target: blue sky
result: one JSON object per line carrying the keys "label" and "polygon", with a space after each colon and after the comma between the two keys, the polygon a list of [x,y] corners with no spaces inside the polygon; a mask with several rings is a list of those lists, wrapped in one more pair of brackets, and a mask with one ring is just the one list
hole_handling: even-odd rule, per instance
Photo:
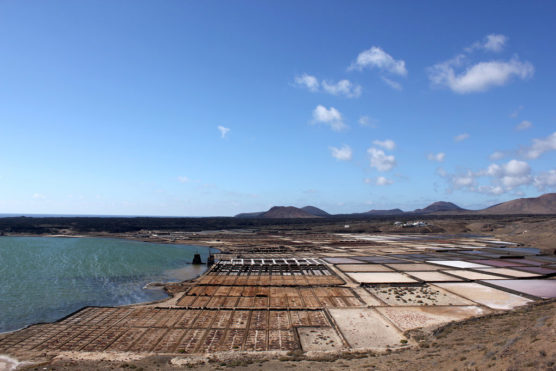
{"label": "blue sky", "polygon": [[556,54],[555,3],[544,1],[389,2],[295,1],[150,1],[5,1],[0,3],[0,213],[42,213],[205,216],[264,210],[273,205],[315,205],[335,214],[398,207],[408,211],[438,200],[452,201],[463,207],[478,208],[518,197],[531,197],[556,190]]}

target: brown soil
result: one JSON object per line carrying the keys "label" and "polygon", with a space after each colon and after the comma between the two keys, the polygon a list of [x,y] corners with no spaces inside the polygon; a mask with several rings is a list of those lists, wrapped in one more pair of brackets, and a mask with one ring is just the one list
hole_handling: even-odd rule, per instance
{"label": "brown soil", "polygon": [[468,223],[467,226],[471,233],[490,234],[505,241],[515,242],[526,246],[535,247],[541,249],[544,253],[551,254],[556,254],[556,218],[545,218],[525,217],[512,220],[507,222],[503,221],[480,223]]}
{"label": "brown soil", "polygon": [[495,205],[479,211],[479,213],[492,215],[493,214],[501,214],[505,215],[512,214],[554,214],[556,209],[556,193],[548,193],[535,198],[522,198],[513,200]]}
{"label": "brown soil", "polygon": [[[412,347],[396,351],[381,353],[346,353],[340,356],[322,355],[315,356],[311,359],[297,353],[291,353],[272,360],[251,359],[244,354],[239,354],[234,358],[219,360],[212,355],[207,362],[194,365],[190,364],[186,367],[201,370],[214,370],[232,368],[239,370],[281,370],[291,368],[299,370],[336,370],[340,369],[389,370],[431,370],[556,370],[556,301],[553,300],[535,304],[500,314],[493,314],[460,322],[454,322],[429,333],[416,330],[408,333]],[[152,356],[145,359],[113,362],[103,361],[72,361],[57,359],[38,365],[36,364],[22,369],[69,370],[102,370],[106,369],[121,370],[177,370],[176,360],[168,356]]]}

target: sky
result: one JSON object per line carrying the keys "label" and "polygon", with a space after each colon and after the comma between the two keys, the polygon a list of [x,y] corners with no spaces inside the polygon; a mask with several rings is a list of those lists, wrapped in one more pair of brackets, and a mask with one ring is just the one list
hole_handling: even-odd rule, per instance
{"label": "sky", "polygon": [[7,1],[0,2],[0,213],[191,216],[228,216],[242,212],[263,211],[274,205],[317,206],[333,214],[396,208],[412,210],[440,200],[450,201],[466,208],[477,209],[520,197],[533,197],[556,190],[556,3],[547,1],[181,1]]}

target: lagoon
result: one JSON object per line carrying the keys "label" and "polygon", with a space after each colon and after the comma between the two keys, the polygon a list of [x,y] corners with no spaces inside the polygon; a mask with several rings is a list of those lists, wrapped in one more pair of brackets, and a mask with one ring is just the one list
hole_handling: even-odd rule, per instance
{"label": "lagoon", "polygon": [[167,297],[165,292],[159,288],[144,288],[149,282],[175,282],[190,279],[200,275],[206,270],[206,266],[190,265],[194,254],[198,252],[205,263],[210,249],[202,246],[159,244],[119,239],[97,238],[17,237],[0,237],[0,332],[12,331],[34,323],[55,321],[85,306],[111,306],[124,305],[163,299]]}

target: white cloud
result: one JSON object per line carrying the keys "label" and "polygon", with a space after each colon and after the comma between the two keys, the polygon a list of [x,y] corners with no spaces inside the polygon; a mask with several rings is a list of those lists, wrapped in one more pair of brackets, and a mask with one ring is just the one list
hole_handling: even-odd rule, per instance
{"label": "white cloud", "polygon": [[548,188],[555,188],[556,186],[556,170],[553,169],[546,172],[543,172],[538,175],[534,177],[534,185],[541,191],[543,191]]}
{"label": "white cloud", "polygon": [[381,186],[389,185],[394,183],[392,180],[382,176],[380,176],[376,178],[365,178],[364,181],[367,184],[371,184]]}
{"label": "white cloud", "polygon": [[484,173],[495,178],[495,181],[503,186],[508,190],[523,185],[530,184],[532,179],[530,174],[531,170],[530,166],[525,162],[514,159],[503,165],[491,164]]}
{"label": "white cloud", "polygon": [[394,141],[389,139],[387,139],[383,141],[375,140],[373,142],[374,145],[384,148],[388,150],[392,150],[395,149],[396,145]]}
{"label": "white cloud", "polygon": [[444,171],[437,173],[442,177],[446,179],[450,184],[448,191],[455,189],[462,189],[474,192],[493,195],[498,195],[509,192],[520,192],[519,187],[534,185],[539,189],[550,187],[551,182],[556,180],[556,170],[553,175],[551,172],[542,173],[535,177],[531,173],[531,168],[528,163],[520,160],[512,159],[506,163],[500,164],[491,164],[485,169],[475,172],[468,170],[455,174],[449,174]]}
{"label": "white cloud", "polygon": [[429,69],[429,78],[433,85],[446,86],[456,93],[463,94],[485,91],[493,87],[506,85],[511,79],[515,77],[523,80],[533,76],[535,69],[531,63],[527,62],[521,62],[518,58],[514,58],[509,61],[500,61],[480,62],[469,67],[464,71],[457,74],[451,61],[437,64],[433,66]]}
{"label": "white cloud", "polygon": [[532,64],[528,62],[521,62],[517,57],[507,61],[498,61],[480,62],[469,67],[464,71],[457,73],[454,68],[459,62],[454,64],[454,60],[436,64],[429,69],[429,79],[433,85],[449,87],[452,91],[462,94],[485,91],[492,87],[505,85],[513,78],[525,79],[531,77],[534,73],[534,68]]}
{"label": "white cloud", "polygon": [[477,192],[485,194],[498,195],[505,193],[506,191],[503,187],[499,186],[486,185],[482,185],[477,188]]}
{"label": "white cloud", "polygon": [[535,159],[539,157],[546,152],[556,150],[556,132],[555,132],[545,138],[539,139],[533,139],[533,145],[524,148],[520,151],[523,156],[529,159]]}
{"label": "white cloud", "polygon": [[397,82],[385,77],[381,77],[382,79],[387,85],[396,90],[400,90],[400,92],[403,88],[401,84]]}
{"label": "white cloud", "polygon": [[457,189],[465,187],[469,187],[475,184],[475,175],[470,171],[468,171],[464,173],[451,176],[451,181],[454,187]]}
{"label": "white cloud", "polygon": [[182,183],[186,183],[190,181],[190,179],[188,177],[184,176],[178,176],[178,182]]}
{"label": "white cloud", "polygon": [[506,61],[501,60],[483,61],[472,63],[473,52],[478,49],[494,52],[501,51],[504,47],[508,38],[500,34],[489,34],[481,41],[475,42],[469,47],[464,49],[464,52],[449,60],[434,65],[428,69],[429,78],[433,86],[442,86],[450,88],[454,92],[462,94],[485,91],[493,87],[505,85],[513,79],[518,78],[524,80],[534,75],[534,66],[529,62],[524,62],[520,61],[517,55],[511,59]]}
{"label": "white cloud", "polygon": [[346,161],[347,160],[351,160],[352,156],[352,150],[349,145],[344,145],[340,148],[334,147],[329,147],[329,148],[331,152],[332,156],[338,160]]}
{"label": "white cloud", "polygon": [[303,74],[295,77],[294,80],[296,85],[302,87],[304,87],[313,92],[315,92],[319,90],[319,83],[318,79],[314,76],[305,73]]}
{"label": "white cloud", "polygon": [[362,92],[362,87],[359,85],[351,83],[349,80],[344,79],[339,81],[336,83],[330,83],[326,81],[322,81],[322,87],[323,91],[333,95],[343,95],[349,98],[356,98],[360,96]]}
{"label": "white cloud", "polygon": [[510,176],[521,176],[526,175],[530,173],[530,167],[526,162],[517,160],[514,159],[505,164],[501,165],[495,164],[491,164],[487,169],[485,174],[498,177],[509,175]]}
{"label": "white cloud", "polygon": [[524,108],[524,106],[520,105],[518,108],[511,113],[510,113],[509,117],[512,118],[517,118],[519,114]]}
{"label": "white cloud", "polygon": [[377,126],[377,120],[370,118],[372,117],[366,116],[361,116],[358,121],[358,123],[362,126],[374,128],[378,127]]}
{"label": "white cloud", "polygon": [[427,159],[430,161],[443,162],[445,157],[445,153],[441,152],[440,152],[436,154],[430,153],[427,155]]}
{"label": "white cloud", "polygon": [[318,105],[313,112],[313,122],[318,123],[322,123],[326,125],[330,126],[330,128],[336,131],[340,131],[348,127],[344,124],[342,116],[336,108],[332,107],[328,109],[322,105]]}
{"label": "white cloud", "polygon": [[491,35],[487,35],[486,40],[483,45],[484,49],[497,52],[502,50],[508,38],[506,36],[499,34],[489,34]]}
{"label": "white cloud", "polygon": [[392,155],[386,155],[384,151],[373,147],[370,147],[367,151],[370,156],[370,166],[375,168],[380,171],[388,171],[392,169],[396,164],[395,157]]}
{"label": "white cloud", "polygon": [[221,136],[221,138],[225,138],[228,133],[231,129],[223,126],[218,125],[220,126],[217,127],[220,132]]}
{"label": "white cloud", "polygon": [[387,185],[389,185],[393,183],[393,181],[382,176],[379,176],[376,180],[376,185],[382,186]]}
{"label": "white cloud", "polygon": [[529,128],[533,125],[532,124],[530,121],[523,120],[525,121],[520,122],[516,127],[516,130],[520,130],[519,131],[528,129]]}
{"label": "white cloud", "polygon": [[32,196],[33,199],[38,200],[44,200],[46,197],[42,194],[38,193],[34,193]]}
{"label": "white cloud", "polygon": [[489,157],[491,161],[496,161],[501,159],[505,157],[506,157],[507,154],[503,152],[497,151],[493,153],[489,156]]}
{"label": "white cloud", "polygon": [[463,133],[454,137],[454,141],[459,142],[463,141],[469,138],[471,136],[467,133]]}
{"label": "white cloud", "polygon": [[348,70],[362,70],[365,68],[377,68],[380,70],[387,71],[397,75],[404,76],[408,74],[403,60],[397,60],[383,50],[379,47],[374,46],[369,49],[362,52],[358,55],[356,61],[351,64]]}
{"label": "white cloud", "polygon": [[493,52],[498,52],[502,51],[508,39],[507,37],[501,34],[488,34],[482,41],[478,41],[474,43],[468,48],[464,49],[468,52],[472,52],[473,50],[480,49]]}
{"label": "white cloud", "polygon": [[294,77],[294,82],[295,86],[305,88],[312,92],[324,92],[332,95],[341,96],[345,96],[349,98],[356,98],[362,95],[362,87],[346,79],[341,80],[335,83],[324,80],[321,82],[314,76],[305,73],[305,74]]}

